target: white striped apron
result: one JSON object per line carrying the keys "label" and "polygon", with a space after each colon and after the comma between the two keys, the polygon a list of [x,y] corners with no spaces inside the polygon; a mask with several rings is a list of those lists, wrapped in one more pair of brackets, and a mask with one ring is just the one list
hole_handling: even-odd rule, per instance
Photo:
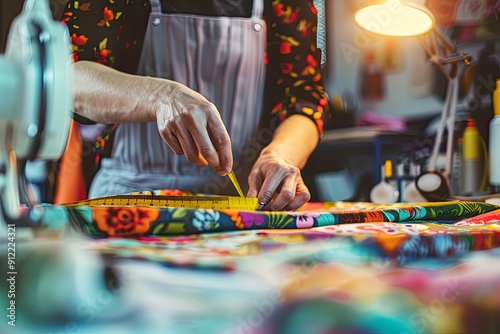
{"label": "white striped apron", "polygon": [[[263,0],[254,0],[252,17],[217,17],[175,13],[171,14],[162,13],[159,0],[151,0],[152,13],[149,18],[138,74],[164,78],[179,82],[202,94],[217,107],[231,139],[235,167],[251,163],[242,152],[255,133],[261,113],[265,73],[264,56],[266,44],[265,22],[262,18]],[[187,161],[184,155],[178,156],[168,147],[159,134],[156,122],[143,123],[123,123],[116,129],[111,157],[103,159],[100,170],[95,177],[89,193],[89,198],[138,191],[161,189],[180,189],[203,193],[233,194],[228,180],[215,173],[209,166],[201,168]],[[240,177],[240,181],[247,182]]]}

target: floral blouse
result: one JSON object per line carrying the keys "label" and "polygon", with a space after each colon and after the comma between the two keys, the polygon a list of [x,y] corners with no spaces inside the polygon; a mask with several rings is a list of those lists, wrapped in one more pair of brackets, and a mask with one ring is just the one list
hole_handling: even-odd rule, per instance
{"label": "floral blouse", "polygon": [[[316,46],[317,12],[312,0],[265,0],[264,14],[267,26],[267,46],[263,61],[266,63],[266,77],[263,121],[269,125],[273,117],[281,121],[292,114],[302,114],[313,120],[322,135],[325,118],[329,117],[327,95],[324,90],[320,62],[321,52]],[[127,73],[135,73],[138,65],[149,14],[151,10],[149,0],[70,0],[67,4],[62,21],[68,26],[71,40],[72,56],[75,61],[82,60],[96,61]]]}

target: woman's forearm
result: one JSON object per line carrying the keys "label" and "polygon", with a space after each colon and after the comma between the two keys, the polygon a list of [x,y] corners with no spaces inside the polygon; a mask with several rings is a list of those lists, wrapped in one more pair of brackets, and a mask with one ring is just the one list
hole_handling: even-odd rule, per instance
{"label": "woman's forearm", "polygon": [[87,61],[80,61],[73,64],[73,74],[74,112],[80,115],[99,123],[142,122],[154,121],[156,117],[157,103],[173,88],[169,80],[126,74],[105,66],[101,64]]}
{"label": "woman's forearm", "polygon": [[277,128],[270,144],[263,149],[262,154],[266,154],[268,152],[279,153],[288,163],[301,169],[305,166],[308,158],[318,144],[319,138],[319,133],[315,124],[309,119],[301,115],[293,115],[283,121]]}

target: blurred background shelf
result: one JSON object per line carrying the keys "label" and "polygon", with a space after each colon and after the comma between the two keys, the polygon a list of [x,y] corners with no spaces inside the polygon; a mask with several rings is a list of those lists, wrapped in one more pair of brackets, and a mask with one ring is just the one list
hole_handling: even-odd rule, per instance
{"label": "blurred background shelf", "polygon": [[380,168],[384,161],[388,159],[396,161],[401,153],[417,145],[422,135],[416,132],[400,132],[370,127],[353,127],[325,131],[322,141],[310,158],[304,170],[305,181],[311,191],[312,201],[360,200],[365,202],[371,188],[380,181]]}

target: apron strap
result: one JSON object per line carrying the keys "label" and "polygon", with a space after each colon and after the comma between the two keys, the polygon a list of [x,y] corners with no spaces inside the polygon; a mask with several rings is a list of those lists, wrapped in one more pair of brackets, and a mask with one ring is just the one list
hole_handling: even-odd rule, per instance
{"label": "apron strap", "polygon": [[263,13],[264,6],[263,4],[264,0],[253,0],[253,5],[252,16],[260,19],[262,17]]}
{"label": "apron strap", "polygon": [[157,14],[161,14],[162,12],[162,7],[160,3],[160,0],[150,0],[151,8],[152,13]]}
{"label": "apron strap", "polygon": [[[263,14],[263,0],[253,0],[253,4],[252,15],[254,17],[261,18]],[[150,0],[152,13],[157,14],[161,14],[162,12],[162,6],[161,8],[160,0]]]}

